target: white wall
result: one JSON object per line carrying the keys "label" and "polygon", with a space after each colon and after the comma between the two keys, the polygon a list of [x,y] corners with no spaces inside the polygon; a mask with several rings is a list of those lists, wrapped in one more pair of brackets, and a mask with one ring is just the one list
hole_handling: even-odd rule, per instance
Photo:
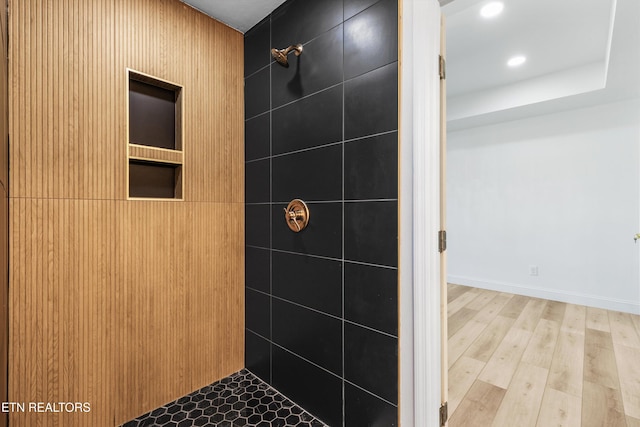
{"label": "white wall", "polygon": [[[640,313],[640,280],[639,273],[640,241],[634,245],[633,235],[640,231],[640,149],[640,99],[621,102],[452,132],[448,135],[448,220],[449,282],[631,312]],[[530,276],[531,265],[538,266],[538,276]]]}

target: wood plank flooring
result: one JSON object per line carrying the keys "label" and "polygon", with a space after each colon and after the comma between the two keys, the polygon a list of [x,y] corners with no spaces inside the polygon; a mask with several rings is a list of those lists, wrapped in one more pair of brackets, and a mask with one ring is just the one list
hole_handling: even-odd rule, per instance
{"label": "wood plank flooring", "polygon": [[640,427],[640,316],[450,284],[448,288],[449,410],[449,427],[557,427]]}

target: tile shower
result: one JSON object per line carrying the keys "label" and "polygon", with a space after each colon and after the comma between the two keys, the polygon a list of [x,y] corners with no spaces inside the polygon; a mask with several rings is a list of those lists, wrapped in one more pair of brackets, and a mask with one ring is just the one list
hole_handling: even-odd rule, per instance
{"label": "tile shower", "polygon": [[[246,318],[246,368],[330,426],[397,425],[398,377],[397,262],[398,40],[398,0],[290,0],[245,34]],[[311,213],[309,227],[295,234],[286,225],[283,209],[296,197],[306,201]],[[272,60],[270,48],[282,49],[299,43],[304,46],[301,56],[288,55],[288,69]]]}
{"label": "tile shower", "polygon": [[[289,0],[245,34],[245,217],[246,291],[245,370],[181,398],[125,424],[126,427],[151,426],[200,426],[314,427],[397,426],[398,413],[398,288],[397,284],[398,232],[398,4],[397,0]],[[296,198],[304,199],[310,210],[310,225],[298,234],[288,229],[283,209]],[[289,68],[275,62],[269,51],[300,43],[304,46],[301,56],[289,55]]]}

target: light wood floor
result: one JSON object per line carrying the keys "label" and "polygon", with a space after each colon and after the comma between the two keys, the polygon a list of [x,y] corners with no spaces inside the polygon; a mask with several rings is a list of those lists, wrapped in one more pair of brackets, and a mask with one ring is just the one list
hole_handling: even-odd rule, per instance
{"label": "light wood floor", "polygon": [[449,427],[527,427],[583,426],[588,427],[640,427],[640,316],[449,284],[448,304],[449,340]]}

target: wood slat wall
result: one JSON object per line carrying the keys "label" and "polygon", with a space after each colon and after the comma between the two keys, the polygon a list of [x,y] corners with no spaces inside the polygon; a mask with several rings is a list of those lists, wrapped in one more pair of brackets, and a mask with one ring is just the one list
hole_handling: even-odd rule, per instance
{"label": "wood slat wall", "polygon": [[[242,368],[244,347],[244,299],[243,42],[241,34],[174,0],[10,0],[9,88],[11,149],[10,212],[10,400],[16,402],[90,402],[90,413],[11,413],[12,426],[115,426]],[[126,201],[127,169],[126,97],[127,67],[184,86],[184,202]]]}
{"label": "wood slat wall", "polygon": [[[5,0],[0,3],[3,7],[0,11],[0,39],[1,45],[0,54],[2,59],[0,67],[0,402],[8,402],[8,378],[9,316],[8,269],[9,260],[8,255],[8,218],[9,214],[8,201],[8,120],[8,73],[7,54],[8,30],[6,9],[7,1]],[[8,423],[8,413],[0,413],[0,427],[6,427]]]}

